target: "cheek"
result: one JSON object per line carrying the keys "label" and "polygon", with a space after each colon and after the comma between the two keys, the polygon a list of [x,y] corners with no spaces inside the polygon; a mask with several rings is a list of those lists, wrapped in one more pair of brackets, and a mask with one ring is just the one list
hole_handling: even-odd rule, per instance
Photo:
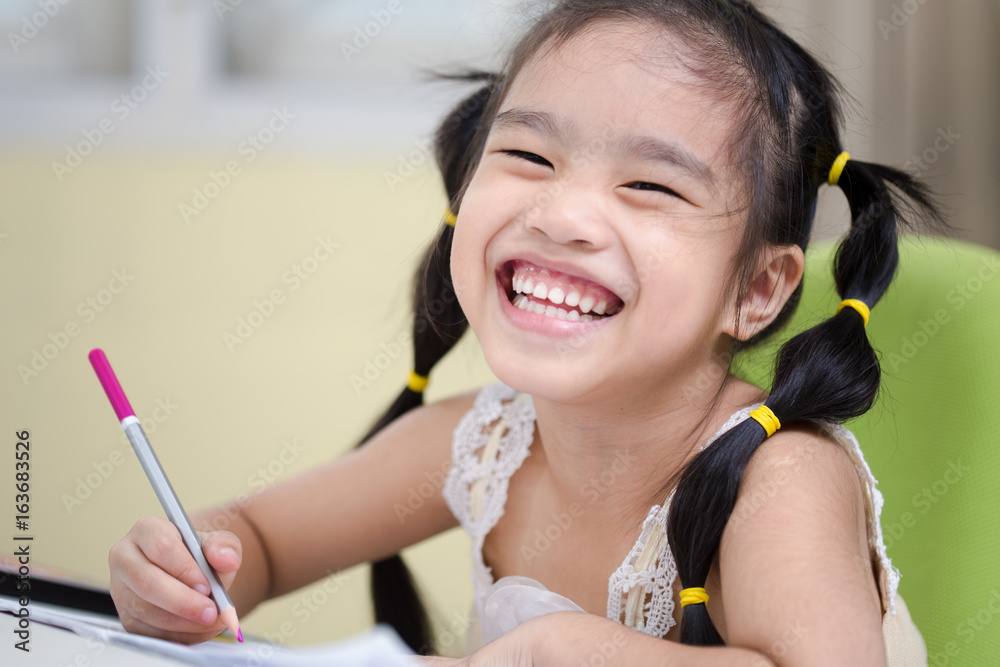
{"label": "cheek", "polygon": [[456,225],[451,253],[450,264],[455,291],[460,303],[467,314],[474,318],[485,288],[489,288],[493,284],[492,275],[487,265],[487,246],[500,227],[496,205],[492,204],[485,189],[475,177],[465,192]]}
{"label": "cheek", "polygon": [[492,277],[486,264],[486,243],[487,239],[484,235],[485,230],[473,226],[474,217],[463,204],[461,218],[457,223],[450,258],[451,273],[455,294],[471,325],[478,322],[483,308],[484,297],[488,294],[488,289],[492,284]]}
{"label": "cheek", "polygon": [[467,233],[459,232],[457,226],[453,240],[450,258],[450,268],[453,285],[456,296],[464,312],[468,315],[472,304],[469,298],[470,282],[472,274],[470,264],[471,257],[466,243]]}

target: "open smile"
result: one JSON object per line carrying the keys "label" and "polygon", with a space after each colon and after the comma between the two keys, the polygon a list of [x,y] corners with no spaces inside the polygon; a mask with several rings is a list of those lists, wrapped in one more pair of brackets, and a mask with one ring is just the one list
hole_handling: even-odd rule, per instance
{"label": "open smile", "polygon": [[525,260],[517,259],[503,263],[497,271],[498,283],[512,306],[517,309],[547,318],[575,322],[590,322],[609,318],[619,313],[624,306],[623,300],[607,288],[590,280],[536,265]]}

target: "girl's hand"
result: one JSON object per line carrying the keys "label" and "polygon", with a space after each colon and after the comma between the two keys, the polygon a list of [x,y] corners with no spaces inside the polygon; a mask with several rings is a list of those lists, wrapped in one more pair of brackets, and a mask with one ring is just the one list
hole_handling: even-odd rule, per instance
{"label": "girl's hand", "polygon": [[[209,582],[186,547],[176,527],[163,517],[145,517],[136,522],[127,535],[110,549],[111,594],[123,625],[127,631],[185,643],[195,643],[207,640],[220,633],[225,627],[217,612],[217,607],[210,595]],[[241,563],[243,546],[235,534],[224,531],[199,533],[207,561],[218,573],[222,583],[228,590]]]}
{"label": "girl's hand", "polygon": [[535,647],[536,627],[541,619],[537,618],[520,625],[483,647],[472,655],[464,658],[450,658],[431,656],[420,656],[421,663],[429,666],[440,667],[531,667],[535,664],[533,654]]}

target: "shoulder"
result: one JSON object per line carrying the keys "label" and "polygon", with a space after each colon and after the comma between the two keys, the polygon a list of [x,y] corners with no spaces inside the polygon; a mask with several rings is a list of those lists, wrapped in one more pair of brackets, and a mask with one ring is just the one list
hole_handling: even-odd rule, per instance
{"label": "shoulder", "polygon": [[528,397],[500,383],[495,383],[417,407],[393,421],[373,437],[371,441],[359,450],[359,455],[368,450],[373,456],[391,448],[397,455],[409,458],[418,458],[426,465],[436,462],[438,466],[449,467],[454,452],[461,450],[459,446],[469,440],[469,433],[482,431],[501,417],[506,418],[508,424],[534,418],[533,407]]}
{"label": "shoulder", "polygon": [[440,447],[445,442],[450,443],[453,432],[459,422],[473,409],[474,405],[481,401],[481,396],[489,385],[450,396],[417,406],[394,420],[379,432],[366,447],[381,439],[396,439],[398,434],[405,434],[409,440],[416,440],[432,447]]}
{"label": "shoulder", "polygon": [[[845,549],[855,551],[867,544],[866,506],[862,479],[846,446],[823,425],[804,425],[781,430],[763,442],[745,469],[733,511],[724,533],[724,540],[740,547],[755,546],[759,534],[772,533],[790,540],[807,540],[811,534],[819,539],[818,545],[837,539]],[[799,546],[784,545],[785,549]]]}
{"label": "shoulder", "polygon": [[835,437],[833,428],[823,425],[807,424],[781,430],[763,442],[746,468],[737,502],[737,508],[752,509],[761,499],[761,494],[788,499],[798,496],[810,506],[821,501],[827,508],[832,500],[840,509],[864,512],[863,490],[859,473],[843,439]]}
{"label": "shoulder", "polygon": [[481,388],[441,399],[416,408],[394,422],[393,426],[398,423],[404,428],[413,431],[424,432],[436,438],[439,442],[442,438],[450,442],[453,431],[462,418],[470,412],[482,390]]}
{"label": "shoulder", "polygon": [[848,449],[838,432],[821,424],[784,428],[762,444],[747,467],[733,512],[724,530],[719,557],[728,638],[740,645],[778,636],[787,622],[813,627],[808,638],[790,652],[811,659],[852,641],[857,656],[878,654],[881,650],[881,608],[869,553],[863,481]]}

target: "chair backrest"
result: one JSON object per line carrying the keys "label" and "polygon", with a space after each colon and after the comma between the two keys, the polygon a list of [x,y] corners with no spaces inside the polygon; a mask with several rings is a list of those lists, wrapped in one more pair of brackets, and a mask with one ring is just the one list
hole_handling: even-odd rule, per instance
{"label": "chair backrest", "polygon": [[[881,357],[883,373],[882,391],[872,411],[846,425],[856,434],[885,498],[881,521],[890,558],[902,574],[900,592],[927,643],[930,664],[1000,664],[1000,253],[958,241],[909,236],[901,242],[899,271],[890,289],[872,310],[868,336]],[[765,388],[769,386],[775,352],[783,340],[832,315],[840,300],[832,283],[832,259],[836,246],[824,242],[807,253],[803,297],[795,317],[779,335],[734,360],[736,373]]]}

